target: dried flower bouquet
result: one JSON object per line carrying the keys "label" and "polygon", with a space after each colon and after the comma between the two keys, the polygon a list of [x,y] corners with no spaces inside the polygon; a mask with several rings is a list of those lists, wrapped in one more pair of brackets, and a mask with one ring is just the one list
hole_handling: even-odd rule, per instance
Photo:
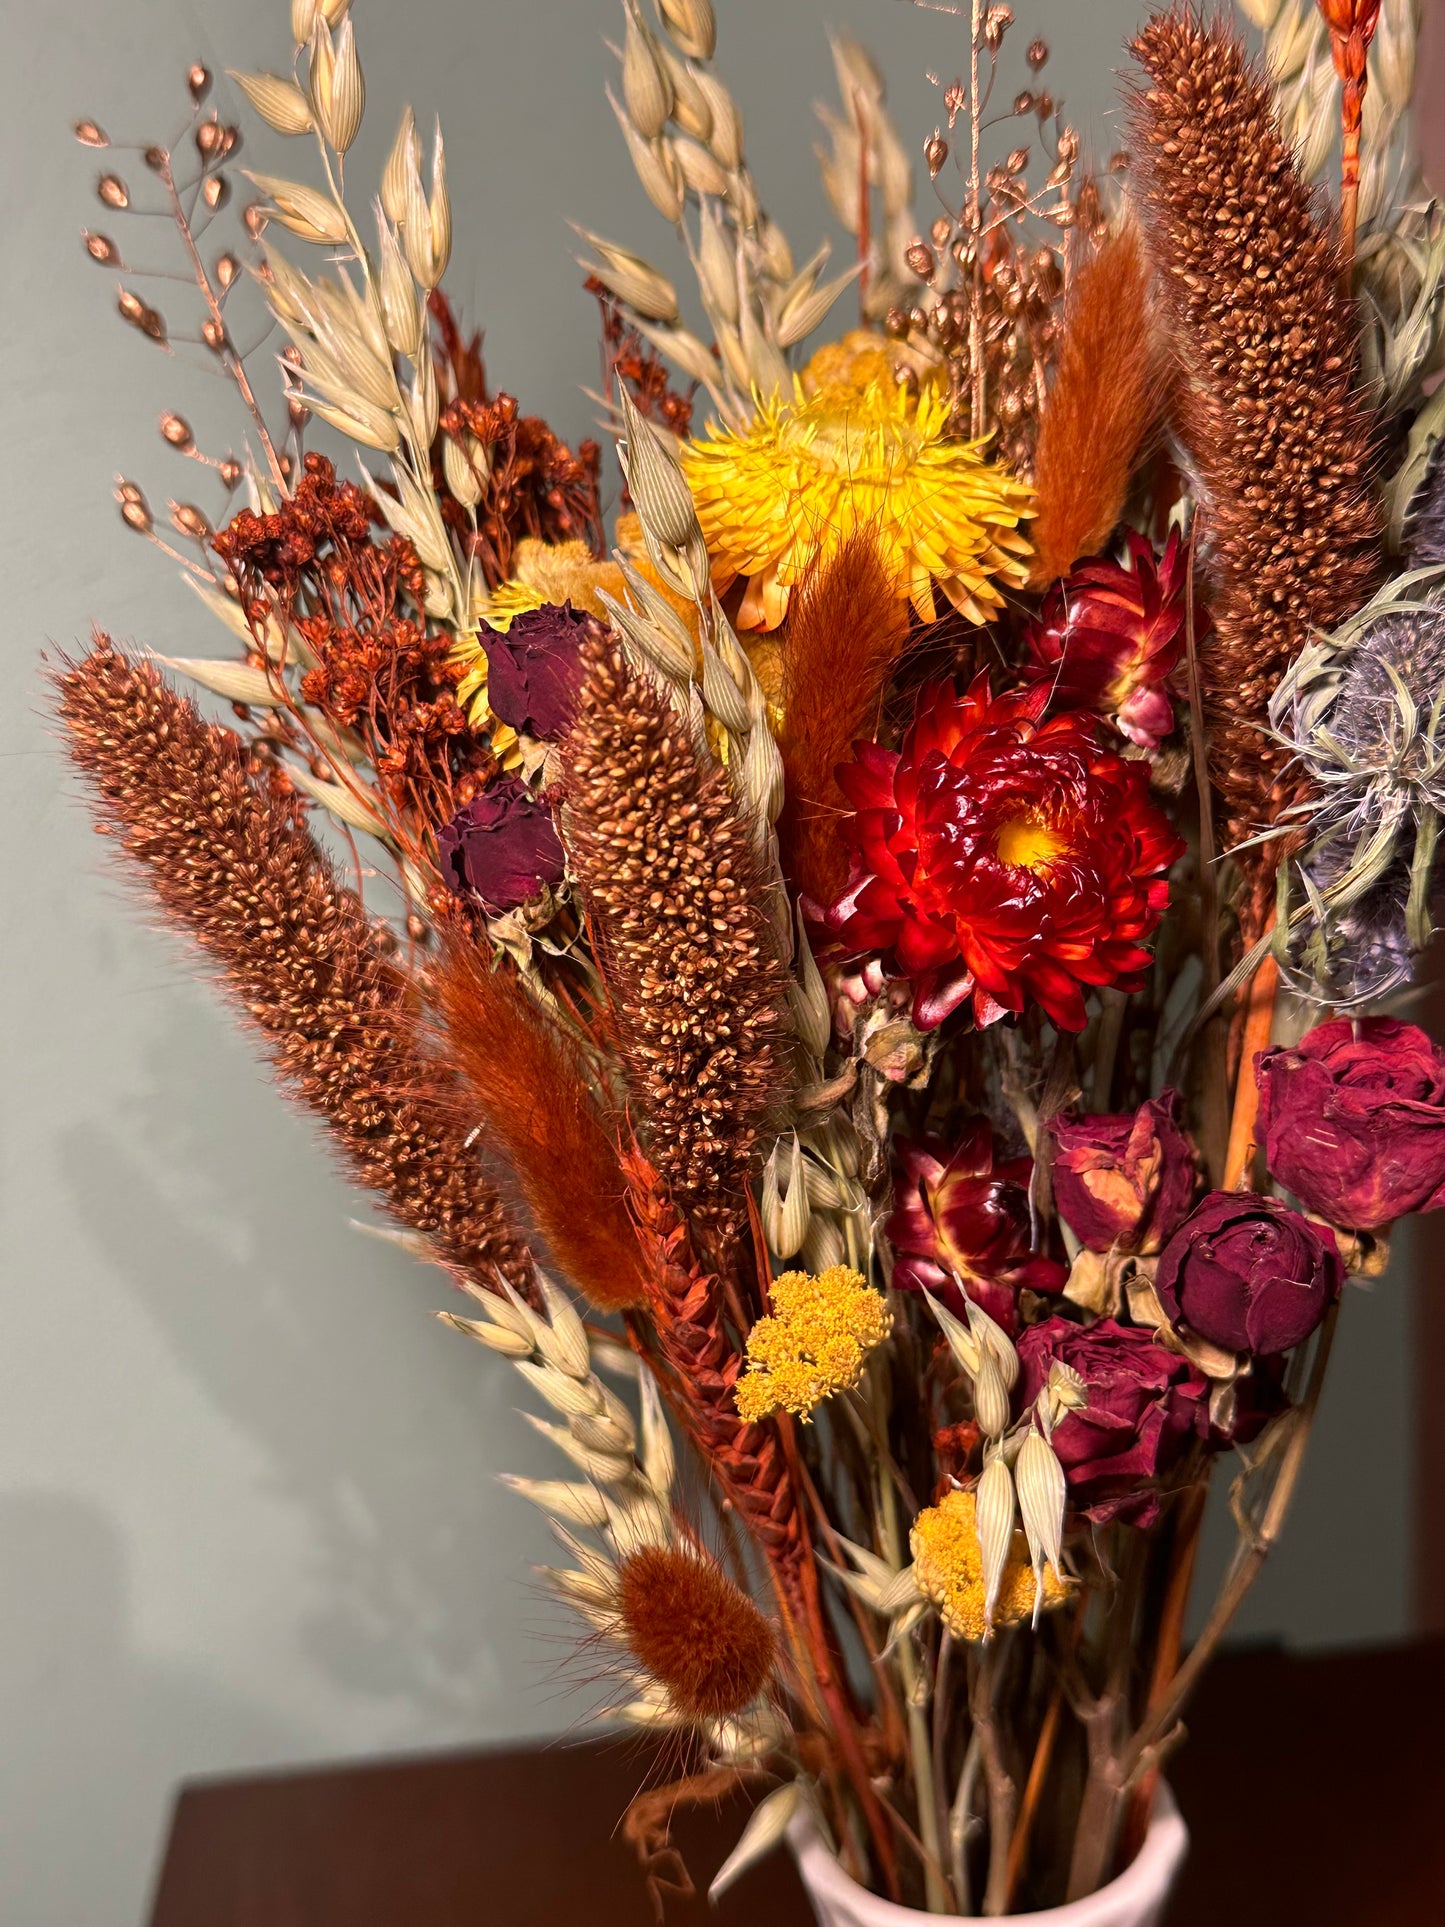
{"label": "dried flower bouquet", "polygon": [[[164,533],[135,483],[118,485],[124,520],[178,562],[233,653],[156,664],[104,638],[53,672],[58,711],[97,818],[170,921],[191,935],[352,1171],[462,1294],[444,1321],[513,1365],[543,1408],[562,1477],[510,1483],[552,1517],[565,1562],[544,1575],[616,1673],[616,1716],[665,1737],[678,1777],[635,1798],[626,1823],[656,1894],[688,1884],[668,1837],[677,1803],[744,1785],[758,1805],[716,1887],[735,1879],[806,1805],[858,1881],[929,1912],[998,1915],[1092,1893],[1135,1850],[1187,1696],[1280,1530],[1316,1409],[1346,1278],[1380,1272],[1393,1219],[1445,1203],[1445,1053],[1378,1005],[1406,985],[1431,933],[1445,700],[1445,386],[1445,220],[1414,174],[1408,131],[1415,0],[1241,0],[1266,54],[1180,5],[1149,20],[1132,47],[1131,154],[1091,172],[1046,83],[1042,40],[1004,109],[1009,7],[962,9],[963,64],[920,151],[937,215],[916,233],[913,170],[871,59],[840,38],[821,169],[857,260],[825,279],[826,246],[799,266],[747,166],[739,107],[717,73],[711,0],[627,0],[615,111],[644,192],[687,244],[701,323],[642,254],[584,234],[625,496],[607,543],[599,445],[571,448],[496,388],[440,287],[454,238],[445,156],[405,112],[364,237],[341,183],[366,97],[348,0],[293,0],[291,70],[232,77],[261,122],[311,154],[294,173],[247,173],[199,66],[185,138],[118,162],[93,121],[105,209],[168,209],[199,293],[198,341],[240,394],[246,452],[209,457],[174,412],[163,438],[220,482],[223,515],[177,500]],[[1228,1454],[1239,1546],[1199,1641],[1181,1640],[1208,1479]],[[252,277],[284,342],[279,425],[259,398],[231,316]],[[86,232],[129,325],[168,350],[176,337],[109,234]],[[255,187],[234,247],[213,259],[213,227],[239,178]],[[313,418],[356,446],[358,481],[306,442]],[[176,680],[232,706],[209,721]],[[858,325],[810,338],[855,299]]]}

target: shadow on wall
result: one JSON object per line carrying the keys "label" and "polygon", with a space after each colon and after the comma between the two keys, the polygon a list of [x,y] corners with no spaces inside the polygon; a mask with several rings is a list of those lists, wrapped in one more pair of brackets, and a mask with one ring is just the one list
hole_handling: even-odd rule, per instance
{"label": "shadow on wall", "polygon": [[112,1524],[95,1505],[65,1493],[33,1488],[0,1494],[0,1717],[6,1734],[24,1734],[25,1745],[0,1748],[0,1851],[14,1927],[70,1927],[93,1914],[96,1865],[118,1876],[150,1859],[149,1837],[137,1837],[137,1798],[158,1803],[171,1783],[176,1734],[201,1754],[222,1734],[226,1750],[280,1758],[296,1750],[299,1735],[277,1718],[225,1693],[213,1679],[158,1664],[136,1647],[125,1549]]}
{"label": "shadow on wall", "polygon": [[[289,1112],[262,1074],[225,1077],[222,1103],[212,1104],[196,1064],[219,1049],[217,1004],[174,1007],[124,1136],[81,1125],[65,1138],[60,1163],[79,1225],[107,1251],[107,1263],[161,1332],[201,1398],[261,1451],[264,1494],[299,1516],[307,1568],[296,1579],[303,1660],[352,1703],[375,1707],[375,1724],[351,1738],[356,1749],[453,1741],[565,1724],[577,1711],[548,1679],[558,1655],[536,1647],[541,1602],[528,1599],[523,1555],[551,1543],[517,1500],[494,1483],[498,1469],[557,1472],[549,1450],[508,1411],[519,1389],[506,1365],[437,1326],[429,1314],[453,1294],[448,1280],[345,1225],[347,1210],[366,1213],[366,1200],[327,1172],[310,1120]],[[203,1485],[195,1493],[202,1529],[221,1542],[226,1529]],[[500,1464],[487,1443],[502,1436],[508,1447]]]}

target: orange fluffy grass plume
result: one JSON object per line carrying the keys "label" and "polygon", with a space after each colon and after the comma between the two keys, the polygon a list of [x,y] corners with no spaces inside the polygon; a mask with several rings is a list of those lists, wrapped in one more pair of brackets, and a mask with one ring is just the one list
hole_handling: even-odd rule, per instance
{"label": "orange fluffy grass plume", "polygon": [[1161,408],[1161,368],[1151,316],[1149,267],[1137,228],[1131,222],[1110,235],[1076,275],[1066,304],[1060,350],[1037,439],[1034,481],[1037,504],[1029,533],[1035,552],[1030,582],[1041,587],[1064,576],[1078,558],[1101,551],[1122,516],[1134,467]]}
{"label": "orange fluffy grass plume", "polygon": [[431,980],[434,997],[446,1026],[454,1064],[484,1125],[485,1141],[505,1155],[530,1218],[568,1281],[598,1310],[613,1311],[639,1306],[646,1298],[646,1280],[642,1252],[627,1209],[614,1129],[589,1081],[580,1047],[544,1014],[508,966],[496,967],[459,933],[448,938]]}
{"label": "orange fluffy grass plume", "polygon": [[847,879],[848,859],[836,826],[847,805],[834,777],[837,766],[847,761],[855,741],[873,733],[884,686],[909,641],[908,607],[900,598],[867,529],[852,534],[831,556],[814,564],[791,601],[783,658],[782,697],[784,716],[781,745],[786,781],[786,800],[778,831],[789,879],[797,891],[823,905],[837,897]]}
{"label": "orange fluffy grass plume", "polygon": [[619,1633],[643,1668],[666,1688],[677,1709],[697,1720],[724,1718],[741,1712],[766,1686],[776,1655],[771,1627],[753,1602],[711,1559],[695,1551],[655,1546],[635,1550],[620,1562]]}

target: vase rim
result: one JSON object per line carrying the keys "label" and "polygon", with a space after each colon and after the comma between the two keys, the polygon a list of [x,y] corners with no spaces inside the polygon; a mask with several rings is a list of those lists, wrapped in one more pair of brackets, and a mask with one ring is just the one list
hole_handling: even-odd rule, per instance
{"label": "vase rim", "polygon": [[[1109,1883],[1079,1900],[1040,1910],[995,1919],[994,1927],[1101,1927],[1109,1927],[1120,1918],[1118,1909],[1136,1900],[1142,1903],[1166,1893],[1188,1846],[1188,1830],[1167,1783],[1159,1782],[1146,1838],[1130,1864]],[[918,1927],[918,1923],[962,1916],[934,1916],[900,1905],[861,1887],[842,1867],[807,1806],[799,1807],[788,1827],[788,1840],[808,1887],[839,1900],[851,1895],[867,1898],[870,1920],[878,1927]]]}

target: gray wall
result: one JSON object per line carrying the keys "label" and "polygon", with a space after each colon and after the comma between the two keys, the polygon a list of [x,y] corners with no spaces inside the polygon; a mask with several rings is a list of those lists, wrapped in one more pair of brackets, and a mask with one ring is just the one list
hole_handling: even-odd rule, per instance
{"label": "gray wall", "polygon": [[[211,992],[112,879],[40,716],[37,650],[83,636],[92,620],[169,653],[220,651],[171,569],[121,526],[107,492],[114,473],[135,474],[158,504],[193,485],[154,433],[160,406],[182,406],[212,447],[243,431],[223,389],[145,345],[110,314],[111,285],[77,245],[82,222],[109,228],[144,261],[165,259],[165,230],[103,219],[88,192],[97,159],[72,145],[67,124],[84,110],[121,138],[151,139],[179,118],[185,64],[285,65],[286,6],[179,0],[34,6],[6,0],[0,138],[4,143],[5,696],[0,843],[6,855],[3,1308],[0,1376],[0,1919],[17,1927],[125,1927],[141,1918],[173,1787],[181,1777],[289,1761],[511,1738],[566,1728],[582,1699],[551,1676],[566,1647],[547,1632],[523,1570],[545,1542],[523,1507],[492,1484],[495,1469],[537,1470],[507,1372],[429,1320],[446,1287],[346,1226],[359,1204],[333,1175],[306,1125],[280,1106]],[[608,0],[417,0],[357,6],[372,104],[352,179],[370,184],[404,98],[444,117],[458,225],[451,290],[486,328],[493,375],[572,435],[587,432],[596,356],[592,310],[576,290],[564,215],[650,248],[662,226],[633,186],[601,90],[618,13]],[[1391,1636],[1405,1624],[1406,1396],[1405,1290],[1393,1282],[1349,1305],[1340,1362],[1295,1531],[1245,1619],[1249,1630],[1314,1641]],[[754,169],[801,255],[822,223],[809,102],[832,85],[819,0],[719,0],[725,70],[745,107]],[[951,75],[959,33],[949,18],[881,0],[836,0],[825,17],[855,26],[884,53],[903,122],[921,136],[938,118],[924,70]],[[1053,78],[1112,146],[1100,121],[1133,3],[1051,4],[1023,17],[1018,42],[1040,21],[1058,46]],[[179,327],[186,295],[162,282],[155,297]],[[282,156],[256,138],[247,158],[275,168]]]}

